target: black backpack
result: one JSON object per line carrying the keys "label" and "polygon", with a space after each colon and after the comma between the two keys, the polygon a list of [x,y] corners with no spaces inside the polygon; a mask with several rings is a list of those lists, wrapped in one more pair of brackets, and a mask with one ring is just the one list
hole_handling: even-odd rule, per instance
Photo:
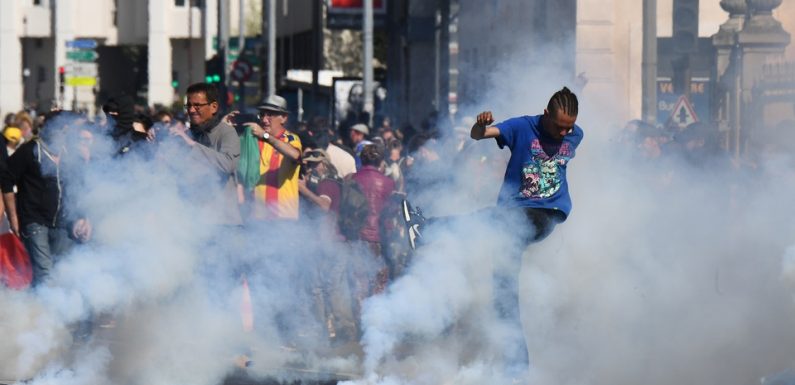
{"label": "black backpack", "polygon": [[341,187],[341,198],[339,207],[338,224],[341,234],[348,240],[354,240],[359,239],[359,233],[366,221],[369,214],[369,203],[359,184],[349,177],[340,181]]}

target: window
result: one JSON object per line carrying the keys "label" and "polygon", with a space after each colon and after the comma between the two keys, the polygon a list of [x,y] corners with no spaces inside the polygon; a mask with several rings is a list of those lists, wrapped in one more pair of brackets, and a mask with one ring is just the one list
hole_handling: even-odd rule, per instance
{"label": "window", "polygon": [[38,6],[41,5],[41,0],[33,0],[33,4],[34,6]]}
{"label": "window", "polygon": [[178,6],[185,6],[185,0],[175,0],[175,5]]}

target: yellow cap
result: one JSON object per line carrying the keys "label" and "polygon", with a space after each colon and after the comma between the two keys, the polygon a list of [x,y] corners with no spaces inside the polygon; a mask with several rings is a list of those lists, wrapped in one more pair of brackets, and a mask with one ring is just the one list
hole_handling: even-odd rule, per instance
{"label": "yellow cap", "polygon": [[7,127],[3,132],[3,136],[10,142],[14,143],[18,142],[21,138],[22,137],[22,133],[20,129],[16,127]]}

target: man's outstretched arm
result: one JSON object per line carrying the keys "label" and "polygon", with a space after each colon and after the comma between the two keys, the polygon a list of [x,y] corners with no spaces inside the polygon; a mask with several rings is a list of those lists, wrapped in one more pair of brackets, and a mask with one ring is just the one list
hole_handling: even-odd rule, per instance
{"label": "man's outstretched arm", "polygon": [[494,126],[490,126],[494,121],[491,111],[485,111],[478,114],[476,122],[471,129],[470,135],[472,139],[478,140],[486,138],[494,138],[499,136],[500,132],[498,128]]}
{"label": "man's outstretched arm", "polygon": [[268,132],[263,127],[256,123],[250,122],[245,125],[251,128],[251,134],[259,140],[262,140],[269,144],[286,158],[295,163],[298,163],[301,157],[301,150],[289,143],[280,140],[272,136],[267,140],[262,138],[263,133]]}

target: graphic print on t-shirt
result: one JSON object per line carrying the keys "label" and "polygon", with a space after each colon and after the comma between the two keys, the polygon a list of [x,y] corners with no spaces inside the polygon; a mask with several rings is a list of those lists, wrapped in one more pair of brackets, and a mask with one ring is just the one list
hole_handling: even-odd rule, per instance
{"label": "graphic print on t-shirt", "polygon": [[551,157],[544,152],[539,140],[535,138],[530,145],[530,160],[522,167],[522,182],[520,192],[522,196],[532,199],[540,199],[549,198],[559,191],[562,183],[562,169],[571,158],[571,153],[568,141],[564,143],[560,148],[557,154]]}

